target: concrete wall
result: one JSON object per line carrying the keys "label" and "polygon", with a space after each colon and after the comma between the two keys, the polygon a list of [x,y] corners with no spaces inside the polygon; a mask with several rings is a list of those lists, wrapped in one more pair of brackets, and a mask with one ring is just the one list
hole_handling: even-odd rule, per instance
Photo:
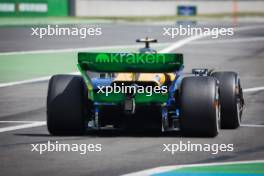
{"label": "concrete wall", "polygon": [[[76,0],[76,12],[75,10],[77,16],[166,16],[175,15],[177,12],[177,5],[193,5],[197,6],[197,14],[205,14],[232,13],[234,6],[234,2],[231,0],[230,1],[224,0],[212,0],[208,1],[188,0],[177,0],[173,1],[167,0],[142,0],[138,1],[128,0]],[[252,0],[244,0],[242,1],[237,1],[237,6],[238,12],[264,12],[264,1]]]}

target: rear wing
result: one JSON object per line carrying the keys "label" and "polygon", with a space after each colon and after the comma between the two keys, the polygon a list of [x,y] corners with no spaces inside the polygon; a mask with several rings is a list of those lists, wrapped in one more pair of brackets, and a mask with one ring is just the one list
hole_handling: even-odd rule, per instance
{"label": "rear wing", "polygon": [[83,70],[99,72],[132,72],[151,73],[170,72],[174,72],[182,68],[183,62],[183,54],[167,53],[166,54],[160,53],[94,53],[82,52],[78,54],[78,66]]}

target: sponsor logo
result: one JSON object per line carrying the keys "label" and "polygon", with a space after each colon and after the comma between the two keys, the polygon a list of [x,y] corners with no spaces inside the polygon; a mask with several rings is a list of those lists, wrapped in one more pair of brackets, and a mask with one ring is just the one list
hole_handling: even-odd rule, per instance
{"label": "sponsor logo", "polygon": [[110,53],[112,54],[101,53],[96,56],[96,58],[95,62],[98,63],[115,63],[134,64],[164,64],[165,62],[165,55],[161,54],[153,54],[127,53]]}
{"label": "sponsor logo", "polygon": [[48,5],[45,3],[20,3],[18,7],[19,11],[22,12],[38,12],[43,13],[48,12]]}
{"label": "sponsor logo", "polygon": [[13,3],[0,3],[0,12],[15,12],[15,4]]}

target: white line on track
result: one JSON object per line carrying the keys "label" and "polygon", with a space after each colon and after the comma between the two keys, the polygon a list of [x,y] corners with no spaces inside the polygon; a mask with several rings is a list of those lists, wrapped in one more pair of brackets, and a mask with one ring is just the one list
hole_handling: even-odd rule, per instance
{"label": "white line on track", "polygon": [[264,125],[252,124],[241,124],[242,127],[262,127],[260,128],[264,127]]}
{"label": "white line on track", "polygon": [[[44,121],[0,121],[0,125],[2,123],[13,123],[17,124],[18,123],[23,123],[21,124],[23,125],[19,125],[8,127],[6,127],[0,128],[0,133],[3,132],[12,131],[22,129],[36,127],[42,126],[46,125],[46,122]],[[248,124],[241,124],[241,127],[262,127],[260,128],[264,127],[264,125]],[[22,124],[24,123],[26,123],[26,124]]]}
{"label": "white line on track", "polygon": [[[43,77],[31,79],[21,81],[17,81],[13,82],[5,83],[0,84],[0,88],[5,87],[13,86],[18,85],[24,84],[33,83],[44,81],[46,81],[50,79],[52,77],[50,76],[45,76],[47,77]],[[72,72],[74,73],[70,73],[68,74],[74,75],[78,75],[81,73],[77,72]]]}
{"label": "white line on track", "polygon": [[29,128],[42,126],[46,125],[46,122],[42,122],[42,121],[40,122],[34,122],[32,123],[19,125],[15,126],[0,128],[0,133],[3,132],[12,131],[16,130]]}
{"label": "white line on track", "polygon": [[243,89],[243,92],[248,93],[246,92],[250,92],[263,91],[264,89],[264,87],[253,87],[255,88],[251,88]]}
{"label": "white line on track", "polygon": [[[168,47],[163,49],[159,52],[164,53],[170,52],[179,48],[193,41],[207,37],[213,35],[215,35],[215,33],[211,32],[207,34],[204,34],[193,36],[186,38],[183,39],[178,41],[179,42],[176,42]],[[234,31],[242,31],[256,29],[260,28],[264,28],[264,25],[259,25],[255,26],[248,26],[236,28],[235,27]],[[220,33],[219,31],[218,33]]]}
{"label": "white line on track", "polygon": [[2,87],[6,87],[18,85],[30,83],[45,81],[49,80],[51,76],[46,76],[48,77],[42,77],[31,79],[20,81],[11,82],[7,83],[2,83],[0,84],[0,88]]}
{"label": "white line on track", "polygon": [[184,39],[180,40],[179,41],[174,43],[168,47],[165,48],[158,52],[163,53],[167,53],[177,49],[193,41],[206,37],[211,35],[213,34],[208,33],[210,34],[204,35],[199,35],[188,37]]}
{"label": "white line on track", "polygon": [[196,45],[205,44],[215,44],[230,43],[237,43],[244,42],[242,43],[249,42],[255,42],[264,41],[264,37],[252,37],[248,38],[244,38],[230,39],[224,39],[214,40],[210,40],[196,41],[190,44]]}
{"label": "white line on track", "polygon": [[[87,51],[104,50],[110,50],[126,48],[126,49],[130,49],[142,47],[142,45],[138,44],[134,44],[136,45],[124,45],[106,46],[91,47],[81,48],[71,48],[65,49],[47,50],[41,50],[25,51],[7,52],[0,53],[0,56],[16,55],[31,54],[38,54],[55,53],[61,53],[76,52]],[[160,47],[165,46],[163,45],[167,45],[170,43],[158,43],[153,45],[153,46]]]}
{"label": "white line on track", "polygon": [[240,161],[228,162],[210,163],[194,164],[182,165],[164,166],[154,168],[141,171],[131,173],[122,175],[123,176],[149,176],[151,175],[160,173],[165,172],[171,171],[176,169],[192,167],[207,166],[225,165],[240,164],[257,163],[263,163],[264,161],[264,160],[253,160],[249,161]]}
{"label": "white line on track", "polygon": [[[8,127],[0,128],[0,132],[14,131],[15,130],[27,128],[42,126],[46,125],[46,122],[44,121],[0,121],[0,123],[26,123],[25,125],[21,125]],[[264,127],[264,125],[248,124],[241,124],[242,127]]]}
{"label": "white line on track", "polygon": [[43,121],[0,121],[0,123],[32,123],[41,122],[45,122]]}

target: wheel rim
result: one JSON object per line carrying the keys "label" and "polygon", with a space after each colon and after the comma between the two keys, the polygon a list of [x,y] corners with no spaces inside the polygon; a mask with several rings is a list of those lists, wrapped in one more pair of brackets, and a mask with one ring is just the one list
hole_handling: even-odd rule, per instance
{"label": "wheel rim", "polygon": [[239,126],[241,122],[240,113],[240,103],[237,103],[237,117],[238,119],[237,118],[238,121]]}
{"label": "wheel rim", "polygon": [[216,103],[216,122],[217,132],[221,131],[220,130],[220,126],[221,120],[220,118],[221,116],[220,112],[221,114],[220,110],[219,95],[219,88],[217,85],[216,92],[216,101],[215,99]]}
{"label": "wheel rim", "polygon": [[238,79],[236,89],[236,99],[237,99],[236,103],[237,117],[238,124],[240,127],[241,121],[241,108],[242,110],[241,101],[241,97],[240,99],[241,95],[241,91],[240,93],[241,87]]}

